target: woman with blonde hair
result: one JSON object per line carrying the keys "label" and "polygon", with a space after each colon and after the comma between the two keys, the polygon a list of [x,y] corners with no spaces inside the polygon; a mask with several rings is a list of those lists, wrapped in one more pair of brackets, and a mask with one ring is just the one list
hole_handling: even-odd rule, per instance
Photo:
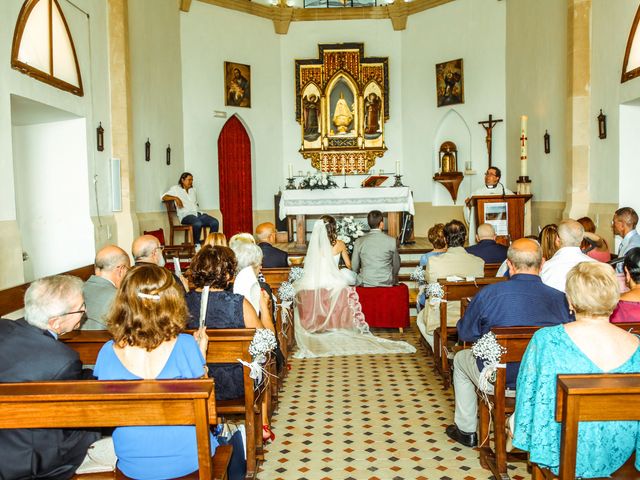
{"label": "woman with blonde hair", "polygon": [[[114,338],[100,349],[93,374],[100,380],[121,380],[198,378],[206,375],[205,360],[208,339],[204,330],[198,330],[193,336],[181,333],[187,325],[188,313],[183,293],[177,288],[177,283],[170,271],[152,264],[145,264],[133,268],[123,280],[107,319],[108,329]],[[195,426],[158,426],[154,427],[118,427],[112,435],[119,468],[127,477],[139,479],[174,478],[182,476],[198,470],[198,461]],[[211,435],[212,455],[217,445],[216,439]]]}
{"label": "woman with blonde hair", "polygon": [[214,246],[227,246],[227,241],[224,233],[220,232],[213,232],[208,234],[203,244],[203,247],[207,245]]}
{"label": "woman with blonde hair", "polygon": [[[557,374],[636,373],[640,372],[640,338],[610,323],[609,316],[618,302],[619,294],[618,283],[613,270],[609,265],[596,262],[581,262],[568,272],[566,284],[566,294],[570,309],[575,312],[575,322],[544,328],[535,333],[523,357],[518,375],[513,446],[529,452],[529,461],[549,467],[557,474],[559,465],[561,425],[555,421],[556,391]],[[621,467],[635,450],[638,436],[638,422],[584,422],[580,426],[576,464],[576,477],[586,478],[607,477]]]}
{"label": "woman with blonde hair", "polygon": [[538,240],[542,248],[542,254],[544,259],[548,260],[553,257],[553,256],[559,248],[558,228],[556,224],[549,224],[543,227],[538,236]]}

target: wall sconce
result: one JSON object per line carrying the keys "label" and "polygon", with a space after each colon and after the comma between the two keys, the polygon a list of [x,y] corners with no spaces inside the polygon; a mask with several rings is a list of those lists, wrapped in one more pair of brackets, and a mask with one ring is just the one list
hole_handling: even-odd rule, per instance
{"label": "wall sconce", "polygon": [[166,150],[166,164],[169,165],[171,164],[171,148],[169,144]]}
{"label": "wall sconce", "polygon": [[149,162],[151,158],[150,155],[151,143],[150,145],[149,137],[145,143],[145,161]]}
{"label": "wall sconce", "polygon": [[545,130],[544,139],[544,150],[545,154],[549,154],[550,152],[550,135],[549,135],[547,130]]}
{"label": "wall sconce", "polygon": [[602,109],[600,109],[600,113],[597,118],[598,120],[598,126],[599,138],[602,139],[606,139],[607,135],[606,128],[606,115],[603,114]]}
{"label": "wall sconce", "polygon": [[100,121],[99,126],[96,130],[97,134],[97,150],[101,152],[104,151],[104,131]]}

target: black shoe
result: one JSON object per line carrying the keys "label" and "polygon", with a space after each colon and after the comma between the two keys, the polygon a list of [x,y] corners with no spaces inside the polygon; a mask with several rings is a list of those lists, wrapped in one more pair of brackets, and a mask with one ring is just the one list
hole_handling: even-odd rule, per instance
{"label": "black shoe", "polygon": [[454,423],[446,428],[446,433],[448,437],[457,442],[468,447],[477,447],[477,435],[475,432],[471,433],[462,432]]}

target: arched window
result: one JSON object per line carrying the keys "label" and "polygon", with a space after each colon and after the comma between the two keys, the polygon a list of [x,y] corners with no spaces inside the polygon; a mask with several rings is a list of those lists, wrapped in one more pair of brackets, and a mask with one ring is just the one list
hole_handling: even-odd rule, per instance
{"label": "arched window", "polygon": [[13,68],[46,83],[79,96],[83,96],[82,81],[74,44],[65,17],[57,0],[26,0],[19,14],[14,34],[12,49],[11,64]]}
{"label": "arched window", "polygon": [[640,75],[640,33],[638,30],[638,25],[640,21],[640,6],[636,13],[628,39],[623,65],[621,83],[636,77]]}

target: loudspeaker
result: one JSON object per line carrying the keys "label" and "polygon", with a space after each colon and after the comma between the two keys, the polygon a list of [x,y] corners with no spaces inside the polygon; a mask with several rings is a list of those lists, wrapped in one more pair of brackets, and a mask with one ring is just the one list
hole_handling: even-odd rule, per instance
{"label": "loudspeaker", "polygon": [[117,212],[122,211],[122,204],[121,181],[121,160],[116,158],[111,158],[111,182],[112,204],[112,211]]}
{"label": "loudspeaker", "polygon": [[404,245],[409,244],[414,244],[415,242],[413,234],[414,224],[413,215],[403,211],[402,218],[402,229],[400,239],[400,244]]}

